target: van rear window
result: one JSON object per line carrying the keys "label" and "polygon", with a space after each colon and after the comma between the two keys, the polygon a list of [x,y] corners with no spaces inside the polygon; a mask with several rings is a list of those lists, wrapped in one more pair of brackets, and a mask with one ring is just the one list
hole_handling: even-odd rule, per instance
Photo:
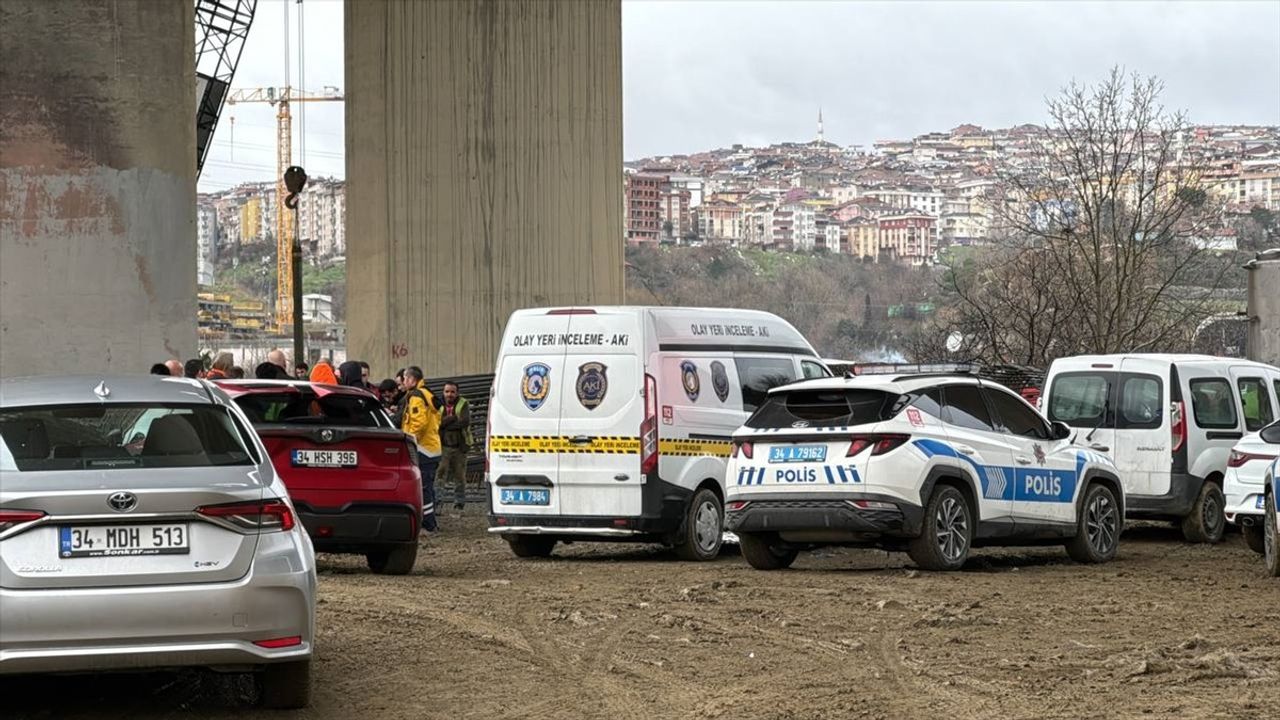
{"label": "van rear window", "polygon": [[1111,374],[1101,373],[1071,373],[1057,376],[1053,381],[1047,405],[1049,418],[1053,421],[1062,422],[1073,427],[1085,427],[1092,428],[1103,424],[1111,391]]}
{"label": "van rear window", "polygon": [[771,394],[746,423],[749,428],[837,427],[854,426],[877,422],[891,418],[900,395],[882,391],[862,389],[852,390],[835,389],[831,390],[801,390]]}

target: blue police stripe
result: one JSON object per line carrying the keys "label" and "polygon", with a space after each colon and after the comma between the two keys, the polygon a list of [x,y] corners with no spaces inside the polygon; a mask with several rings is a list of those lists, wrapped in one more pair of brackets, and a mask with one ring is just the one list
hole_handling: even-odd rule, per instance
{"label": "blue police stripe", "polygon": [[970,457],[959,452],[945,442],[929,439],[919,439],[912,442],[927,458],[941,456],[959,459],[971,466],[981,485],[984,499],[1008,501],[1069,503],[1073,500],[1077,483],[1082,474],[1086,459],[1082,454],[1077,456],[1076,471],[1064,470],[1019,468],[995,465],[980,465]]}

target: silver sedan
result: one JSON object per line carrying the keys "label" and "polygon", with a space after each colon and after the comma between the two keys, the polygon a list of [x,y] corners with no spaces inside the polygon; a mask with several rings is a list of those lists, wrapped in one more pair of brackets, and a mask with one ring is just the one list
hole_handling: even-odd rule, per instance
{"label": "silver sedan", "polygon": [[257,671],[262,705],[300,708],[308,703],[314,628],[316,574],[312,547],[253,427],[226,395],[209,383],[176,377],[60,377],[0,380],[0,674],[103,671],[196,666],[228,671]]}

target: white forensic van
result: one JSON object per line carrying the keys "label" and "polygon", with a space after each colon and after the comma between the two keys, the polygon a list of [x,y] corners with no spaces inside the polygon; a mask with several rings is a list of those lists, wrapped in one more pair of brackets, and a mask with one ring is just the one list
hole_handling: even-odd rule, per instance
{"label": "white forensic van", "polygon": [[487,452],[490,533],[502,534],[518,557],[548,556],[558,541],[636,541],[665,543],[687,560],[709,560],[717,555],[721,543],[725,471],[733,433],[773,387],[799,379],[830,375],[811,346],[791,324],[772,314],[750,310],[653,307],[584,307],[517,310],[508,321],[497,360],[490,404]]}
{"label": "white forensic van", "polygon": [[1045,416],[1075,429],[1074,442],[1112,457],[1124,486],[1128,517],[1178,520],[1187,541],[1216,543],[1224,534],[1227,514],[1261,513],[1253,507],[1262,488],[1227,489],[1231,496],[1224,496],[1224,482],[1233,446],[1247,433],[1255,432],[1275,419],[1280,401],[1280,368],[1246,360],[1199,355],[1120,354],[1069,357],[1055,360],[1049,370],[1041,403]]}

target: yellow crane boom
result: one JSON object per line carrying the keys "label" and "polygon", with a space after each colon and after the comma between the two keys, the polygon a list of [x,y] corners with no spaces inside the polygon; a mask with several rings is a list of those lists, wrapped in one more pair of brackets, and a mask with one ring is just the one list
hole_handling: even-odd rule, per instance
{"label": "yellow crane boom", "polygon": [[320,92],[310,92],[286,86],[233,89],[226,100],[227,104],[250,103],[265,103],[277,106],[277,142],[276,211],[277,274],[276,323],[280,332],[292,325],[293,307],[293,283],[302,281],[293,277],[290,256],[295,230],[292,213],[285,206],[287,191],[283,178],[286,169],[292,165],[292,130],[290,104],[298,102],[341,102],[345,98],[337,88],[327,87]]}

